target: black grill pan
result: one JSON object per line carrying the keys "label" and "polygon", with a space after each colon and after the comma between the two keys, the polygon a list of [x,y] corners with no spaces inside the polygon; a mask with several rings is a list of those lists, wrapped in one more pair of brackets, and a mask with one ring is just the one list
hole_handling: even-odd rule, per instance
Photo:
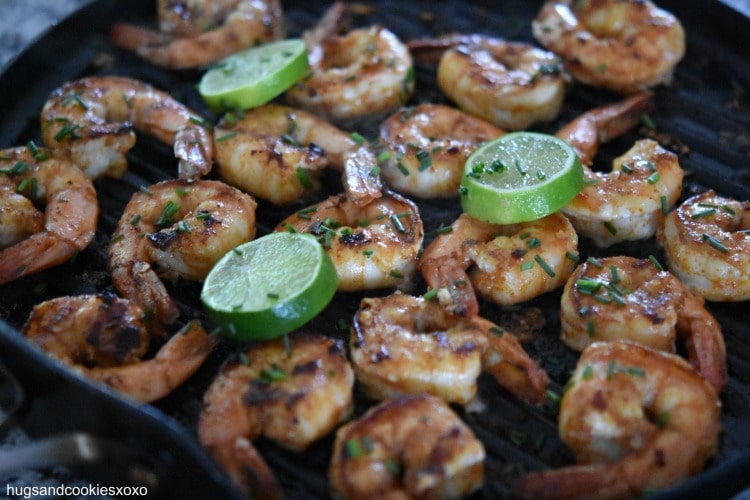
{"label": "black grill pan", "polygon": [[[137,408],[70,375],[22,341],[18,332],[34,304],[59,295],[113,291],[106,269],[106,248],[123,207],[137,188],[174,176],[177,168],[168,148],[141,135],[129,157],[130,169],[123,179],[95,181],[102,210],[94,243],[68,264],[0,287],[0,358],[30,384],[30,397],[49,402],[27,420],[27,430],[37,436],[77,427],[121,435],[153,448],[166,449],[180,441],[175,460],[194,473],[187,476],[199,485],[186,498],[226,497],[234,492],[194,439],[202,394],[223,361],[238,347],[229,343],[222,344],[190,382],[156,405]],[[666,145],[681,152],[681,163],[687,174],[682,198],[709,188],[740,199],[750,199],[750,175],[747,168],[750,157],[750,77],[750,20],[716,1],[663,0],[660,4],[680,17],[687,31],[688,51],[670,87],[657,89],[652,117]],[[164,71],[112,46],[105,35],[113,22],[126,21],[154,26],[155,2],[140,0],[101,0],[92,2],[55,27],[8,65],[0,78],[0,95],[4,96],[0,118],[0,149],[40,140],[38,114],[49,93],[65,81],[94,74],[115,74],[142,79],[170,92],[214,121],[217,117],[205,108],[195,90],[200,71]],[[556,435],[556,408],[551,403],[536,409],[517,402],[489,377],[480,378],[479,396],[487,409],[475,413],[456,408],[484,443],[487,451],[485,484],[475,498],[512,497],[511,482],[527,471],[570,464],[574,459]],[[728,498],[750,485],[750,345],[750,315],[746,304],[708,304],[722,325],[726,340],[730,381],[722,395],[723,413],[719,450],[703,472],[680,486],[653,495],[662,498]],[[532,42],[530,23],[542,2],[520,0],[455,2],[446,0],[416,1],[358,1],[353,25],[381,22],[405,40],[452,32],[479,33]],[[529,317],[544,317],[544,324],[525,347],[552,377],[551,389],[560,393],[575,364],[576,356],[559,342],[559,292],[553,292],[517,308],[501,308],[482,302],[483,314],[503,325]],[[257,443],[291,498],[327,498],[328,490],[326,472],[332,441],[332,436],[315,444],[304,454],[291,453],[263,439]],[[348,338],[348,324],[363,294],[341,294],[305,329],[335,337]],[[557,122],[536,128],[549,132],[588,109],[617,99],[611,94],[574,85],[567,97],[563,112]],[[288,0],[284,4],[288,33],[293,36],[315,23],[329,3]],[[461,210],[457,203],[419,201],[428,243],[441,225],[450,223]],[[185,318],[203,317],[198,298],[199,284],[181,283],[171,289]],[[418,64],[416,101],[448,102],[436,88],[434,68]],[[301,207],[274,207],[261,202],[258,211],[260,235],[271,230],[284,216]],[[602,148],[599,162],[603,165],[649,131],[637,129]],[[618,245],[606,253],[662,257],[654,242]],[[359,132],[373,140],[379,123],[365,120],[356,125]],[[605,255],[584,240],[581,245],[582,257]],[[329,193],[341,191],[340,182],[333,176],[326,180]],[[369,403],[357,392],[357,412],[363,411]],[[69,403],[62,413],[48,408]]]}

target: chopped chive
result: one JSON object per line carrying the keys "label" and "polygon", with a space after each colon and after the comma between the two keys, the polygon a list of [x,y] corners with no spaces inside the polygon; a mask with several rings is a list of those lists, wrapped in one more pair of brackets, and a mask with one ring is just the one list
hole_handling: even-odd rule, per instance
{"label": "chopped chive", "polygon": [[432,158],[429,152],[423,151],[419,151],[415,156],[420,162],[418,169],[420,172],[429,169],[432,165]]}
{"label": "chopped chive", "polygon": [[366,257],[369,257],[373,255],[374,253],[374,251],[372,250],[364,250],[363,253]]}
{"label": "chopped chive", "polygon": [[236,247],[232,249],[233,253],[236,255],[242,256],[242,250]]}
{"label": "chopped chive", "polygon": [[649,115],[645,113],[641,114],[640,119],[642,123],[647,129],[651,130],[655,130],[655,125],[650,115]]}
{"label": "chopped chive", "polygon": [[647,178],[647,182],[652,185],[657,183],[660,179],[660,175],[659,172],[655,172]]}
{"label": "chopped chive", "polygon": [[537,255],[534,256],[534,259],[545,272],[549,277],[555,277],[556,275],[553,269],[545,262],[541,256],[537,254]]}
{"label": "chopped chive", "polygon": [[626,173],[628,174],[632,174],[633,170],[631,167],[626,164],[622,163],[624,164],[621,164],[621,170]]}
{"label": "chopped chive", "polygon": [[196,215],[197,220],[201,220],[205,221],[211,219],[211,212],[206,210],[199,210]]}
{"label": "chopped chive", "polygon": [[731,215],[736,215],[736,211],[731,207],[725,204],[721,207],[723,211],[730,214]]}
{"label": "chopped chive", "polygon": [[569,251],[567,251],[565,255],[568,259],[574,262],[578,262],[580,260],[580,256],[579,255]]}
{"label": "chopped chive", "polygon": [[279,298],[279,294],[270,292],[268,293],[267,294],[267,298],[274,300],[280,299]]}
{"label": "chopped chive", "polygon": [[691,215],[692,220],[693,219],[698,219],[717,214],[717,210],[713,208],[710,209],[704,210],[700,212],[697,212]]}
{"label": "chopped chive", "polygon": [[81,127],[76,124],[66,124],[59,130],[57,134],[53,137],[55,141],[61,141],[69,136],[71,140],[79,139],[82,137],[76,131]]}
{"label": "chopped chive", "polygon": [[658,260],[654,255],[649,255],[648,259],[650,260],[652,264],[656,267],[658,271],[663,271],[664,269],[663,267]]}
{"label": "chopped chive", "polygon": [[450,226],[445,226],[441,225],[437,230],[437,234],[448,234],[452,232],[453,232],[453,227],[449,225]]}
{"label": "chopped chive", "polygon": [[580,292],[588,295],[592,295],[598,291],[602,287],[602,283],[598,281],[586,278],[582,278],[577,280],[575,284],[577,288]]}
{"label": "chopped chive", "polygon": [[431,300],[437,297],[438,291],[437,289],[429,289],[423,296],[424,300]]}
{"label": "chopped chive", "polygon": [[532,261],[526,261],[521,264],[520,269],[522,271],[527,271],[532,269],[534,265],[534,262]]}
{"label": "chopped chive", "polygon": [[669,423],[670,419],[670,415],[669,411],[666,410],[662,412],[657,416],[655,423],[659,428],[666,428]]}
{"label": "chopped chive", "polygon": [[612,283],[618,284],[621,281],[619,276],[618,271],[615,265],[610,265],[610,273],[612,277]]}
{"label": "chopped chive", "polygon": [[350,136],[350,137],[356,144],[361,145],[365,143],[366,141],[364,137],[360,134],[356,132],[352,132]]}
{"label": "chopped chive", "polygon": [[378,155],[377,160],[380,164],[389,160],[391,156],[390,152],[384,150]]}
{"label": "chopped chive", "polygon": [[191,233],[191,229],[189,225],[185,220],[182,220],[177,223],[177,226],[178,232],[183,233]]}
{"label": "chopped chive", "polygon": [[587,334],[589,338],[593,338],[595,335],[595,323],[593,319],[592,319],[587,322]]}
{"label": "chopped chive", "polygon": [[399,279],[403,279],[404,277],[403,273],[402,273],[399,271],[394,269],[389,271],[389,276],[395,278]]}
{"label": "chopped chive", "polygon": [[539,248],[541,245],[541,241],[538,237],[533,237],[527,241],[527,247],[530,249]]}
{"label": "chopped chive", "polygon": [[617,234],[617,229],[611,221],[604,221],[603,224],[607,231],[613,235]]}
{"label": "chopped chive", "polygon": [[371,169],[368,173],[371,177],[376,177],[380,175],[381,171],[381,167],[376,165],[376,166]]}
{"label": "chopped chive", "polygon": [[590,258],[587,258],[586,262],[591,264],[599,268],[603,268],[603,264],[597,259],[593,257],[588,257]]}
{"label": "chopped chive", "polygon": [[591,365],[586,365],[582,373],[582,378],[585,380],[589,380],[593,375],[593,369]]}
{"label": "chopped chive", "polygon": [[35,160],[39,161],[43,161],[49,158],[49,156],[47,153],[40,150],[33,140],[27,142],[26,146],[29,152],[34,158]]}
{"label": "chopped chive", "polygon": [[308,174],[306,170],[299,166],[297,166],[295,172],[297,178],[300,183],[304,189],[309,189],[313,188],[313,183]]}
{"label": "chopped chive", "polygon": [[407,167],[400,161],[396,162],[396,166],[398,169],[402,174],[402,175],[406,176],[410,175],[410,173]]}
{"label": "chopped chive", "polygon": [[455,279],[457,280],[453,280],[452,284],[456,287],[461,287],[466,286],[467,283],[466,280],[462,279]]}
{"label": "chopped chive", "polygon": [[195,124],[205,127],[210,127],[210,125],[207,120],[203,119],[205,118],[194,116],[189,117],[189,121]]}
{"label": "chopped chive", "polygon": [[528,173],[527,172],[521,164],[519,159],[515,158],[514,161],[515,166],[520,175],[524,176]]}
{"label": "chopped chive", "polygon": [[136,215],[132,217],[130,221],[129,221],[131,225],[135,226],[136,225],[140,222],[141,218],[141,216],[140,214],[136,214]]}
{"label": "chopped chive", "polygon": [[395,228],[399,233],[405,233],[405,229],[399,218],[394,214],[390,216],[390,218],[391,222]]}
{"label": "chopped chive", "polygon": [[498,159],[494,159],[491,164],[490,167],[491,171],[494,172],[501,173],[507,170],[506,166],[502,161]]}
{"label": "chopped chive", "polygon": [[17,161],[13,166],[7,169],[0,170],[0,173],[10,175],[19,175],[23,173],[28,170],[30,166],[28,163]]}
{"label": "chopped chive", "polygon": [[561,400],[561,396],[555,392],[550,389],[547,389],[546,392],[547,399],[551,401],[551,402],[555,404],[559,404]]}
{"label": "chopped chive", "polygon": [[228,133],[216,138],[217,143],[218,142],[222,142],[233,138],[237,136],[238,131],[230,131]]}
{"label": "chopped chive", "polygon": [[669,209],[668,206],[667,197],[663,195],[660,198],[660,202],[662,215],[667,215]]}
{"label": "chopped chive", "polygon": [[354,459],[359,458],[362,454],[362,449],[360,443],[354,439],[350,439],[345,442],[346,455],[350,458]]}
{"label": "chopped chive", "polygon": [[703,233],[701,237],[703,241],[707,242],[710,245],[716,249],[724,253],[729,253],[729,248],[720,241],[714,237],[707,234]]}

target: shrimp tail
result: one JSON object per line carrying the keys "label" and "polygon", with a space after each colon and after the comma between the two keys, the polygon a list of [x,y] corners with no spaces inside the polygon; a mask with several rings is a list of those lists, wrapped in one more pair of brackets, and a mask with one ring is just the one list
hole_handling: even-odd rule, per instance
{"label": "shrimp tail", "polygon": [[156,331],[162,332],[164,325],[172,324],[179,316],[179,310],[153,268],[147,262],[137,261],[127,265],[115,267],[112,272],[113,280],[117,285],[121,293],[137,303],[143,308],[148,318],[149,325]]}
{"label": "shrimp tail", "polygon": [[542,404],[546,399],[549,380],[547,373],[527,354],[514,334],[503,330],[487,320],[482,320],[488,344],[483,353],[482,362],[484,368],[494,376],[497,382],[518,398],[534,405]]}
{"label": "shrimp tail", "polygon": [[211,159],[214,155],[213,146],[213,140],[210,133],[204,128],[199,126],[183,128],[176,135],[174,143],[174,149],[175,157],[179,159],[178,170],[178,174],[180,178],[191,179],[196,179],[211,172],[212,164]]}
{"label": "shrimp tail", "polygon": [[143,27],[124,23],[115,23],[110,29],[109,35],[111,40],[119,48],[129,51],[137,51],[141,48],[151,46],[159,46],[168,42],[169,38],[161,34],[160,32]]}
{"label": "shrimp tail", "polygon": [[211,453],[224,468],[234,483],[251,493],[253,498],[260,500],[282,500],[285,496],[273,473],[259,452],[253,445],[251,441],[243,437],[238,437],[231,443],[218,443],[208,448]]}
{"label": "shrimp tail", "polygon": [[38,272],[63,263],[70,259],[73,254],[83,249],[73,243],[63,241],[51,233],[38,233],[0,252],[0,285]]}
{"label": "shrimp tail", "polygon": [[383,197],[382,191],[383,187],[380,176],[376,172],[377,160],[371,151],[365,147],[360,147],[355,150],[344,153],[343,181],[345,190],[351,200],[358,206],[365,206],[376,199]]}
{"label": "shrimp tail", "polygon": [[[553,469],[536,472],[526,475],[515,484],[516,491],[524,498],[539,500],[566,500],[596,498],[601,492],[599,488],[604,485],[614,482],[612,471],[606,464],[596,464],[567,467],[559,469]],[[593,484],[598,485],[592,489]]]}
{"label": "shrimp tail", "polygon": [[684,339],[689,361],[719,393],[726,384],[727,380],[726,349],[723,336],[716,320],[705,308],[703,299],[686,291],[688,295],[683,306],[682,314],[678,316],[677,331]]}
{"label": "shrimp tail", "polygon": [[431,288],[437,291],[437,297],[440,304],[451,314],[462,317],[474,317],[478,315],[479,308],[476,294],[465,269],[455,260],[451,258],[440,258],[436,259],[429,259],[422,263],[422,271],[426,281]]}
{"label": "shrimp tail", "polygon": [[645,91],[629,98],[613,104],[601,106],[585,113],[558,131],[556,135],[568,143],[576,152],[584,165],[591,165],[597,150],[601,144],[619,136],[625,133],[639,123],[643,115],[653,108],[652,96],[653,92]]}
{"label": "shrimp tail", "polygon": [[330,6],[312,29],[306,31],[301,35],[310,52],[317,47],[329,36],[337,32],[344,23],[344,17],[347,11],[345,2],[337,1]]}
{"label": "shrimp tail", "polygon": [[480,35],[469,35],[458,33],[453,33],[433,38],[414,39],[408,42],[407,46],[414,57],[424,64],[435,65],[439,63],[440,59],[445,51],[459,45],[476,43]]}

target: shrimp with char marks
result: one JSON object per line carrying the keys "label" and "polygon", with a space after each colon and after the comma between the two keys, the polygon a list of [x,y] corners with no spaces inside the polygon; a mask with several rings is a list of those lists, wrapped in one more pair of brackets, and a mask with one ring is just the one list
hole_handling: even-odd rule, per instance
{"label": "shrimp with char marks", "polygon": [[689,198],[676,209],[668,214],[657,232],[657,239],[665,251],[668,268],[694,293],[710,301],[742,301],[750,299],[750,202],[737,200],[716,194],[713,189]]}
{"label": "shrimp with char marks", "polygon": [[361,417],[343,426],[337,431],[329,471],[330,484],[335,497],[353,499],[388,498],[461,498],[479,489],[483,483],[485,449],[470,429],[446,403],[436,397],[421,394],[404,396],[380,404],[370,409]]}
{"label": "shrimp with char marks", "polygon": [[281,491],[272,473],[261,456],[252,444],[253,440],[264,436],[291,450],[301,451],[330,432],[350,415],[353,409],[353,372],[346,357],[343,343],[328,338],[299,333],[288,336],[288,344],[281,339],[254,345],[236,360],[225,365],[207,390],[198,425],[198,438],[239,487],[263,498],[283,498]]}
{"label": "shrimp with char marks", "polygon": [[44,105],[41,115],[42,136],[46,145],[53,148],[61,148],[69,152],[73,161],[91,178],[102,176],[122,177],[127,167],[126,153],[135,145],[136,137],[133,129],[146,133],[165,143],[173,146],[174,154],[178,161],[178,177],[194,179],[209,173],[213,162],[213,137],[200,115],[176,100],[167,93],[139,80],[116,76],[93,76],[66,83],[53,91]]}
{"label": "shrimp with char marks", "polygon": [[432,289],[437,290],[438,301],[453,314],[461,316],[475,316],[479,310],[474,289],[481,296],[499,305],[511,305],[526,301],[562,286],[573,271],[578,258],[578,237],[573,227],[566,217],[559,212],[534,221],[505,225],[492,224],[463,214],[431,242],[422,255],[419,265],[425,280]]}
{"label": "shrimp with char marks", "polygon": [[178,4],[169,0],[162,0],[159,5],[160,27],[172,33],[161,33],[144,27],[121,23],[113,24],[109,36],[118,47],[134,52],[154,65],[175,69],[197,68],[217,62],[234,53],[257,44],[283,38],[283,11],[279,0],[223,0],[219,2],[204,0],[191,0],[187,6],[185,1]]}
{"label": "shrimp with char marks", "polygon": [[610,105],[605,105],[587,112],[557,132],[557,136],[567,142],[578,154],[584,165],[585,185],[576,197],[562,208],[562,212],[569,218],[580,235],[590,238],[598,247],[606,247],[620,242],[646,239],[653,236],[663,217],[676,202],[681,194],[684,173],[675,154],[663,148],[655,141],[648,139],[639,140],[626,152],[612,161],[612,169],[609,173],[595,171],[588,167],[592,162],[600,144],[624,133],[640,121],[642,114],[651,107],[651,93],[646,92]]}
{"label": "shrimp with char marks", "polygon": [[558,419],[560,438],[574,451],[578,463],[572,466],[530,473],[519,481],[519,491],[525,498],[542,499],[594,499],[638,497],[646,492],[678,484],[701,470],[706,462],[716,451],[720,428],[720,414],[721,404],[716,392],[707,381],[680,357],[627,341],[596,342],[584,350],[562,400]]}
{"label": "shrimp with char marks", "polygon": [[210,29],[217,27],[238,4],[240,0],[157,0],[157,18],[160,32],[171,35],[182,37],[196,36]]}
{"label": "shrimp with char marks", "polygon": [[649,0],[547,0],[532,23],[533,36],[544,46],[562,57],[566,68],[575,78],[585,84],[607,88],[621,94],[633,94],[661,84],[670,84],[675,68],[685,54],[685,32],[678,19]]}
{"label": "shrimp with char marks", "polygon": [[448,197],[457,197],[465,162],[474,150],[485,142],[503,135],[504,131],[485,121],[445,105],[433,104],[421,104],[414,107],[403,108],[384,121],[380,128],[380,142],[387,157],[382,166],[382,176],[390,186],[398,192],[423,198]]}
{"label": "shrimp with char marks", "polygon": [[684,340],[690,362],[719,392],[727,381],[726,350],[720,324],[705,307],[701,298],[694,295],[672,274],[657,267],[651,260],[620,256],[597,259],[589,259],[578,267],[565,285],[561,301],[562,341],[570,347],[580,351],[593,342],[622,339],[631,340],[659,350],[675,352],[675,341],[677,336]]}
{"label": "shrimp with char marks", "polygon": [[99,205],[95,189],[90,179],[73,163],[65,156],[29,143],[30,145],[0,150],[0,284],[7,283],[64,263],[86,248],[94,238],[99,212]]}
{"label": "shrimp with char marks", "polygon": [[318,237],[334,264],[338,275],[338,291],[356,291],[392,287],[407,287],[411,285],[411,278],[415,273],[424,235],[423,225],[417,206],[411,201],[395,193],[386,192],[382,197],[362,207],[356,205],[345,195],[334,195],[316,205],[298,211],[287,218],[276,227],[276,231],[292,231],[309,233]]}
{"label": "shrimp with char marks", "polygon": [[364,205],[381,196],[382,187],[377,160],[365,140],[355,133],[346,133],[322,119],[308,112],[276,104],[269,104],[242,113],[239,118],[232,114],[226,116],[215,128],[217,166],[220,177],[226,181],[259,198],[278,204],[289,204],[311,196],[319,190],[322,170],[329,166],[343,172],[343,184],[348,195],[357,205]]}
{"label": "shrimp with char marks", "polygon": [[443,51],[437,67],[437,85],[463,111],[486,120],[503,129],[514,130],[525,129],[538,122],[548,122],[557,117],[561,110],[566,90],[566,80],[559,57],[552,53],[528,44],[480,35],[450,35],[430,40],[415,40],[408,45],[416,54],[425,53],[431,58],[436,51]]}
{"label": "shrimp with char marks", "polygon": [[415,78],[411,55],[408,48],[393,32],[382,26],[376,25],[354,29],[343,35],[337,34],[338,19],[346,8],[338,1],[330,8],[317,27],[306,32],[303,37],[307,45],[311,70],[307,77],[287,90],[286,97],[291,104],[337,122],[346,122],[360,117],[381,115],[395,111],[411,97],[415,86]]}
{"label": "shrimp with char marks", "polygon": [[144,359],[150,344],[150,335],[144,317],[144,311],[135,303],[121,298],[93,295],[81,295],[51,299],[36,305],[24,325],[23,334],[30,342],[91,380],[101,383],[139,402],[153,402],[166,396],[183,383],[198,370],[212,350],[214,343],[197,320],[189,323],[163,344],[152,358]]}
{"label": "shrimp with char marks", "polygon": [[150,315],[153,327],[170,324],[178,318],[179,312],[160,276],[174,282],[179,277],[194,281],[202,281],[216,262],[227,252],[242,243],[252,240],[255,236],[255,213],[256,203],[252,197],[219,181],[201,180],[190,182],[179,178],[158,183],[134,193],[119,221],[108,250],[109,263],[113,284],[122,295],[136,302]]}
{"label": "shrimp with char marks", "polygon": [[393,398],[406,394],[428,393],[452,403],[466,404],[472,401],[476,393],[476,380],[482,371],[487,371],[514,396],[531,404],[540,404],[545,400],[548,378],[545,372],[530,358],[514,335],[482,317],[463,318],[451,315],[435,301],[398,293],[382,298],[364,298],[355,316],[350,338],[350,354],[358,382],[363,384],[368,397],[378,400]]}

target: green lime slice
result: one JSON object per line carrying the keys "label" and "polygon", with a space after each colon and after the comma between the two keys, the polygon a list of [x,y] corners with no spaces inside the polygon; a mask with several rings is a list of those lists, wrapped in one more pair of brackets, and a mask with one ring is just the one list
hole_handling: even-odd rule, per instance
{"label": "green lime slice", "polygon": [[275,232],[238,246],[219,260],[209,273],[203,285],[201,299],[208,317],[220,327],[223,334],[241,340],[265,340],[284,335],[301,326],[310,320],[326,307],[336,291],[338,280],[332,261],[316,238],[312,235],[299,233]]}
{"label": "green lime slice", "polygon": [[557,211],[574,198],[584,186],[583,168],[577,155],[569,145],[555,136],[531,132],[513,132],[492,140],[482,145],[467,159],[459,191],[463,210],[471,216],[494,223],[507,224],[536,220]]}
{"label": "green lime slice", "polygon": [[227,57],[204,74],[197,89],[206,103],[213,109],[217,111],[233,109],[246,109],[259,106],[268,102],[279,95],[305,76],[309,69],[306,46],[301,39],[287,39],[252,47]]}

